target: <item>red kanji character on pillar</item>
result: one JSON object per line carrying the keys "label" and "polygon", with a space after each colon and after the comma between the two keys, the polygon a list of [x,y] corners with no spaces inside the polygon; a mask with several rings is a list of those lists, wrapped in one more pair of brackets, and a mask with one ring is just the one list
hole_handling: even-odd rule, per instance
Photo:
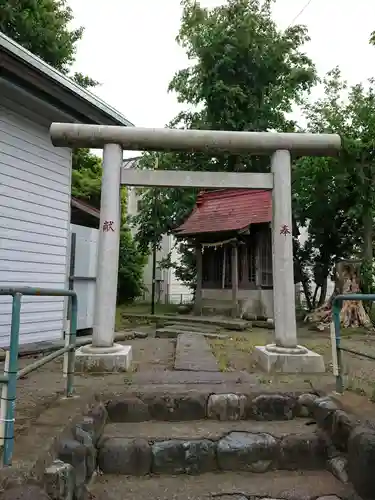
{"label": "red kanji character on pillar", "polygon": [[280,230],[280,234],[286,236],[288,234],[290,234],[290,230],[288,226],[289,225],[283,224],[285,225],[282,225]]}
{"label": "red kanji character on pillar", "polygon": [[113,226],[114,222],[112,221],[104,221],[103,226],[103,232],[107,232],[111,231],[114,232],[114,230]]}

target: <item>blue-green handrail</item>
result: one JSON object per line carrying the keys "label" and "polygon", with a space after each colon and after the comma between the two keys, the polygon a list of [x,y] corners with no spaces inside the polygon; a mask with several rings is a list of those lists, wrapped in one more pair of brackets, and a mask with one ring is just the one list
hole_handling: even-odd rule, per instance
{"label": "blue-green handrail", "polygon": [[[17,380],[23,376],[35,370],[63,354],[68,353],[68,363],[66,391],[66,396],[71,397],[73,393],[76,338],[77,324],[78,302],[76,293],[71,290],[48,289],[29,287],[16,287],[8,288],[0,287],[0,296],[9,295],[13,297],[12,304],[9,362],[8,372],[0,377],[0,383],[7,385],[7,393],[5,419],[4,436],[3,466],[11,466],[14,447],[14,434],[16,391]],[[30,296],[65,296],[70,297],[71,302],[70,313],[70,323],[69,344],[64,347],[18,371],[19,338],[20,328],[20,323],[21,301],[23,295]]]}
{"label": "blue-green handrail", "polygon": [[353,301],[375,301],[375,294],[347,294],[343,295],[337,295],[332,302],[332,310],[335,339],[336,356],[337,360],[336,384],[336,393],[342,394],[344,389],[342,371],[342,351],[354,354],[366,358],[371,359],[375,361],[375,357],[365,353],[342,347],[341,344],[341,335],[340,314],[343,302],[348,300]]}

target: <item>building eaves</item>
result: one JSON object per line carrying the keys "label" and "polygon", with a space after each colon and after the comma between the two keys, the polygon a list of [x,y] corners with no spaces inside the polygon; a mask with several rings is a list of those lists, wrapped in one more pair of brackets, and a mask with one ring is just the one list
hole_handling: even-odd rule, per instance
{"label": "building eaves", "polygon": [[41,59],[5,35],[4,33],[0,32],[0,52],[6,52],[23,63],[27,67],[31,68],[43,75],[46,79],[51,81],[63,89],[79,99],[83,100],[97,110],[110,118],[116,125],[134,126],[130,121],[125,118],[122,114],[89,91],[83,88],[68,77],[52,67]]}

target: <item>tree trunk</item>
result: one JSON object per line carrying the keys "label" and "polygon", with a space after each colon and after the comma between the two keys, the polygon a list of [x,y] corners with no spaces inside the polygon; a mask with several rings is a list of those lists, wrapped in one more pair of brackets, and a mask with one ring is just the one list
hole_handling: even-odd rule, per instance
{"label": "tree trunk", "polygon": [[[363,218],[363,260],[364,266],[363,285],[364,293],[372,293],[372,273],[373,251],[373,229],[372,224],[373,224],[371,208],[367,207],[364,211]],[[365,309],[369,315],[372,308],[373,303],[368,301],[365,305]]]}
{"label": "tree trunk", "polygon": [[316,306],[316,299],[319,288],[319,286],[317,285],[315,285],[315,288],[312,301],[312,307],[315,308]]}
{"label": "tree trunk", "polygon": [[[319,330],[323,330],[332,320],[332,302],[334,297],[339,294],[345,294],[360,293],[360,262],[356,261],[344,261],[336,264],[335,275],[335,291],[325,304],[310,313],[306,316],[305,321],[316,325]],[[353,327],[362,327],[371,328],[372,324],[370,319],[363,306],[362,301],[343,301],[340,317],[341,325],[346,328]]]}
{"label": "tree trunk", "polygon": [[318,305],[318,307],[320,307],[325,303],[327,292],[327,278],[326,276],[321,287],[319,300]]}
{"label": "tree trunk", "polygon": [[313,308],[310,293],[309,285],[308,280],[304,279],[303,278],[302,283],[303,291],[304,293],[308,309],[310,312]]}

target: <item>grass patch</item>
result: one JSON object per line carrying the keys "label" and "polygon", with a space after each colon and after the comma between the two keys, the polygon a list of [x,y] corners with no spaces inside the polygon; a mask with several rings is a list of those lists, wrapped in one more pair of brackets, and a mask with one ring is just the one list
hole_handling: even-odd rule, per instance
{"label": "grass patch", "polygon": [[239,353],[247,355],[250,357],[254,350],[255,346],[264,344],[265,340],[265,336],[264,331],[260,330],[261,331],[251,331],[246,334],[234,334],[227,338],[207,339],[211,347],[213,353],[217,360],[220,371],[224,372],[233,371],[234,367],[231,362],[234,356]]}
{"label": "grass patch", "polygon": [[[151,324],[157,322],[146,318],[126,318],[126,313],[143,314],[147,315],[151,314],[151,305],[147,303],[137,303],[139,302],[131,304],[124,304],[117,307],[116,312],[116,330],[119,331],[129,328],[138,326]],[[178,304],[155,304],[155,315],[171,315],[178,314]]]}

